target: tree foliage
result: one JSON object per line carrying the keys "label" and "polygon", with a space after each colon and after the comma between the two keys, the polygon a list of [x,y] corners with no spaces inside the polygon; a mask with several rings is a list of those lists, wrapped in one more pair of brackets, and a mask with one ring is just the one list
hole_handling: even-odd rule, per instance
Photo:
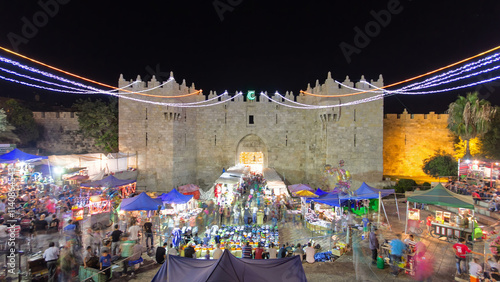
{"label": "tree foliage", "polygon": [[444,153],[443,151],[438,151],[435,155],[428,158],[424,160],[423,171],[428,175],[433,177],[448,176],[452,176],[457,174],[458,167],[458,163],[452,155]]}
{"label": "tree foliage", "polygon": [[468,93],[466,97],[459,95],[457,100],[449,105],[448,114],[448,129],[456,135],[466,142],[466,155],[469,151],[469,140],[476,137],[484,135],[490,128],[491,120],[495,113],[495,108],[491,106],[489,102],[479,98],[477,92]]}
{"label": "tree foliage", "polygon": [[[478,157],[483,155],[483,147],[481,139],[478,137],[469,140],[469,145],[470,155]],[[466,142],[459,137],[457,137],[457,139],[455,143],[454,144],[455,154],[453,155],[456,160],[460,159],[461,158],[466,154]]]}
{"label": "tree foliage", "polygon": [[0,109],[0,142],[4,142],[13,143],[20,142],[20,140],[17,136],[13,131],[15,130],[15,127],[9,124],[7,120],[7,116],[4,110],[5,109]]}
{"label": "tree foliage", "polygon": [[489,131],[481,137],[482,149],[482,154],[485,158],[493,160],[500,160],[500,112],[498,111],[498,107],[496,107],[496,111],[494,116],[491,122],[491,127]]}
{"label": "tree foliage", "polygon": [[17,101],[12,99],[6,101],[5,107],[7,118],[8,123],[14,127],[13,133],[19,138],[19,142],[21,146],[33,146],[40,136],[40,132],[39,127],[36,123],[33,116],[33,112],[29,109],[21,104]]}
{"label": "tree foliage", "polygon": [[86,100],[80,99],[72,106],[78,111],[77,115],[81,132],[86,137],[90,137],[95,139],[96,145],[102,147],[107,152],[116,152],[118,149],[118,110],[117,99],[111,98],[108,103],[99,99],[95,101],[88,99]]}

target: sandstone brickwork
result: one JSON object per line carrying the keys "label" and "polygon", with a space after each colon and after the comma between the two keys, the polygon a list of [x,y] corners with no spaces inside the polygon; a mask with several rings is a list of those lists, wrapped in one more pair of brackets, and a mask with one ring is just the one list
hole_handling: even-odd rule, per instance
{"label": "sandstone brickwork", "polygon": [[[353,177],[353,187],[359,186],[362,181],[375,185],[382,180],[383,166],[383,99],[360,104],[348,104],[360,99],[374,97],[374,93],[364,93],[352,96],[332,97],[321,97],[327,95],[342,95],[353,92],[349,87],[369,89],[368,84],[351,82],[347,76],[344,82],[346,88],[335,82],[329,74],[323,85],[317,81],[314,87],[307,86],[306,91],[321,96],[316,97],[299,94],[295,102],[320,106],[331,105],[341,105],[338,107],[308,110],[291,108],[271,102],[262,96],[252,101],[242,97],[232,98],[228,93],[216,99],[217,93],[210,91],[207,96],[197,95],[174,98],[169,97],[186,95],[195,91],[194,84],[188,87],[184,80],[180,85],[173,79],[164,85],[154,78],[150,81],[132,80],[126,81],[121,75],[118,85],[128,91],[141,92],[150,96],[121,92],[125,95],[119,99],[119,152],[137,154],[139,174],[138,186],[148,190],[168,191],[177,186],[190,183],[198,184],[203,188],[211,186],[223,170],[238,163],[240,152],[263,152],[264,166],[273,168],[290,183],[307,183],[316,187],[320,185],[325,164],[338,165],[339,160],[344,160]],[[174,107],[164,103],[179,103],[200,102],[214,98],[212,103],[221,100],[231,100],[211,107],[195,108]],[[267,93],[274,100],[287,105],[300,106],[275,95]],[[369,81],[377,87],[383,86],[383,80],[381,76],[377,81]],[[294,101],[293,92],[286,92],[283,96]],[[157,104],[142,103],[127,98],[147,100]]]}
{"label": "sandstone brickwork", "polygon": [[441,150],[447,153],[454,154],[453,140],[453,136],[447,128],[448,114],[435,114],[433,111],[428,114],[409,114],[406,110],[401,114],[387,114],[384,119],[384,155],[384,175],[400,175],[412,177],[421,176],[425,176],[422,167],[425,159],[435,154],[436,150]]}

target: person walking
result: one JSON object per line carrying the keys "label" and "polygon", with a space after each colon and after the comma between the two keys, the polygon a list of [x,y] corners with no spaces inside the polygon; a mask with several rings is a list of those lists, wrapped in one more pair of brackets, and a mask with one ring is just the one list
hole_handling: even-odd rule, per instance
{"label": "person walking", "polygon": [[213,253],[213,259],[219,259],[222,255],[222,250],[220,248],[220,244],[216,244],[216,248]]}
{"label": "person walking", "polygon": [[378,254],[379,242],[377,236],[377,229],[375,229],[373,228],[370,233],[369,236],[369,248],[371,249],[372,255],[372,264],[375,265],[377,264],[377,258]]}
{"label": "person walking", "polygon": [[227,206],[224,211],[225,211],[225,221],[227,225],[231,224],[230,220],[231,216],[231,208],[228,206]]}
{"label": "person walking", "polygon": [[111,258],[110,254],[106,251],[103,251],[102,256],[101,256],[99,261],[100,263],[100,270],[103,271],[106,276],[106,280],[107,282],[110,278],[111,274]]}
{"label": "person walking", "polygon": [[258,209],[257,205],[254,205],[252,209],[252,218],[253,224],[257,224],[257,213]]}
{"label": "person walking", "polygon": [[398,276],[399,272],[399,268],[398,264],[400,263],[402,254],[405,247],[404,243],[401,240],[401,234],[397,234],[397,238],[392,240],[391,240],[390,244],[391,252],[391,256],[390,256],[392,263],[392,267],[391,265],[392,270],[391,274],[396,277]]}
{"label": "person walking", "polygon": [[[478,255],[483,255],[481,254],[473,251],[469,249],[467,245],[465,245],[465,240],[464,238],[460,238],[458,243],[454,244],[452,247],[455,251],[456,264],[457,272],[458,275],[466,274],[467,273],[466,264],[465,266],[466,258],[466,254],[468,253],[472,253]],[[464,265],[463,269],[461,266],[462,262]]]}
{"label": "person walking", "polygon": [[120,229],[119,231],[119,225],[117,224],[113,227],[115,227],[115,229],[111,234],[111,248],[110,253],[111,255],[115,255],[120,246],[120,239],[123,233]]}
{"label": "person walking", "polygon": [[257,259],[263,259],[263,256],[264,250],[261,245],[261,243],[258,243],[258,247],[254,250],[254,258]]}
{"label": "person walking", "polygon": [[428,215],[426,219],[426,225],[429,236],[431,233],[431,229],[433,218],[433,216],[432,215]]}
{"label": "person walking", "polygon": [[143,226],[145,234],[146,248],[149,249],[148,240],[148,238],[150,238],[151,244],[151,249],[154,245],[153,232],[152,228],[153,226],[150,220],[148,218],[148,220]]}
{"label": "person walking", "polygon": [[252,257],[252,246],[251,248],[248,241],[247,241],[245,246],[242,249],[242,258],[251,259]]}
{"label": "person walking", "polygon": [[234,223],[235,225],[239,225],[239,222],[240,212],[238,207],[237,206],[234,210],[233,216],[234,218]]}
{"label": "person walking", "polygon": [[48,270],[49,274],[49,279],[47,281],[52,282],[56,281],[56,276],[57,262],[59,257],[60,251],[59,253],[59,248],[55,247],[55,243],[54,242],[50,242],[49,244],[49,248],[44,251],[43,256],[44,259],[47,265]]}
{"label": "person walking", "polygon": [[264,209],[264,217],[263,219],[264,223],[267,222],[270,210],[268,205],[266,205]]}
{"label": "person walking", "polygon": [[277,253],[278,253],[273,243],[271,243],[269,248],[268,251],[269,255],[269,259],[273,259],[277,258]]}

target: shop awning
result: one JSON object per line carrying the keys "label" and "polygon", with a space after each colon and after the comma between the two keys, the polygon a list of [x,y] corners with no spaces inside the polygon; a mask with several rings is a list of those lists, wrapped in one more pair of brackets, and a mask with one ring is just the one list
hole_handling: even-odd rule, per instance
{"label": "shop awning", "polygon": [[438,185],[433,188],[429,190],[424,191],[416,192],[411,196],[407,200],[411,202],[430,204],[463,208],[474,209],[474,205],[473,201],[472,196],[468,195],[460,195],[452,192],[445,188],[439,183]]}

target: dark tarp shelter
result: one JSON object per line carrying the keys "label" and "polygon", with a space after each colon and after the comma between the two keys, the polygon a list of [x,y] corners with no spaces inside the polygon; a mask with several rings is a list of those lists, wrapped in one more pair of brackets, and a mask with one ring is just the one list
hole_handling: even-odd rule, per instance
{"label": "dark tarp shelter", "polygon": [[[465,208],[469,209],[474,210],[474,203],[471,195],[460,195],[452,192],[445,188],[440,183],[433,188],[429,190],[424,191],[416,192],[411,196],[407,198],[407,219],[408,217],[409,202],[429,204],[461,208]],[[406,219],[405,232],[406,234],[408,222]]]}
{"label": "dark tarp shelter", "polygon": [[412,196],[408,197],[408,201],[411,202],[430,204],[455,207],[462,208],[474,209],[474,206],[472,196],[460,195],[452,192],[445,188],[439,183],[438,185],[431,189],[425,191],[415,192]]}
{"label": "dark tarp shelter", "polygon": [[167,259],[152,280],[152,282],[169,281],[189,281],[193,282],[218,281],[229,281],[227,282],[239,281],[243,282],[264,281],[274,282],[278,281],[297,282],[303,282],[307,281],[300,257],[296,256],[285,258],[260,260],[248,259],[241,259],[237,258],[228,251],[224,251],[221,257],[217,260],[195,259],[168,255]]}
{"label": "dark tarp shelter", "polygon": [[188,202],[192,197],[193,199],[193,195],[184,195],[180,193],[177,189],[174,189],[168,193],[164,193],[157,198],[158,199],[167,204],[184,204]]}
{"label": "dark tarp shelter", "polygon": [[20,150],[16,148],[10,152],[2,155],[0,155],[0,163],[13,163],[17,161],[28,162],[33,162],[38,161],[44,159],[48,159],[48,157],[46,156],[41,156],[33,155],[23,152]]}
{"label": "dark tarp shelter", "polygon": [[129,211],[144,210],[157,210],[159,205],[160,207],[162,204],[161,200],[153,199],[150,197],[144,192],[132,198],[127,198],[122,200],[121,205],[121,210]]}
{"label": "dark tarp shelter", "polygon": [[109,176],[101,180],[96,181],[87,183],[83,183],[79,186],[86,187],[105,187],[110,188],[122,186],[130,184],[136,182],[136,180],[135,179],[129,180],[122,180],[117,178],[112,175]]}

